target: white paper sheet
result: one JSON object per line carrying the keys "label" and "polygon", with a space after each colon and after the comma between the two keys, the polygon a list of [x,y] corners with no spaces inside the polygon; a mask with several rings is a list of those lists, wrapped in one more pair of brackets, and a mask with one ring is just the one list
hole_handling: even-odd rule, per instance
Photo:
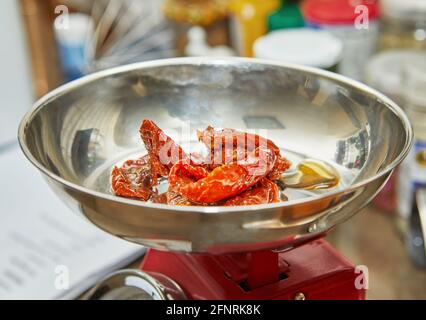
{"label": "white paper sheet", "polygon": [[0,299],[69,299],[77,296],[92,286],[104,276],[113,270],[124,266],[143,254],[143,248],[113,237],[91,225],[73,213],[54,195],[38,172],[24,157],[17,145],[6,152],[0,153],[0,175],[1,179],[0,196]]}

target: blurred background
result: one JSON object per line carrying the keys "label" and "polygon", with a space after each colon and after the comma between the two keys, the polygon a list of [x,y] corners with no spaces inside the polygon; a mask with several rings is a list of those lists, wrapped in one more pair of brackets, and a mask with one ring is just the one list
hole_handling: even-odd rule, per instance
{"label": "blurred background", "polygon": [[[88,228],[83,231],[66,213],[61,221],[53,221],[49,213],[69,210],[59,204],[52,205],[48,187],[41,182],[38,192],[24,191],[29,179],[38,179],[20,157],[16,137],[19,121],[35,100],[62,84],[99,70],[135,62],[183,56],[236,56],[253,57],[298,63],[337,72],[370,85],[392,98],[404,108],[412,122],[416,137],[416,143],[410,155],[372,204],[359,215],[334,230],[327,239],[356,265],[366,265],[369,269],[369,289],[366,296],[371,299],[426,299],[426,185],[426,0],[193,0],[1,0],[0,5],[0,68],[0,90],[3,101],[0,105],[0,150],[1,174],[7,184],[2,187],[15,192],[2,191],[0,210],[0,251],[5,252],[0,259],[0,298],[75,298],[111,270],[127,266],[144,254],[142,250]],[[60,272],[47,266],[56,266],[62,262],[66,266],[75,265],[72,269],[76,275],[61,293],[50,288]],[[41,213],[45,223],[36,228],[28,221],[35,221],[34,211]],[[81,242],[80,246],[87,249],[89,243],[94,246],[85,253],[77,247],[68,247],[77,236]],[[65,227],[71,238],[58,244],[54,232],[64,233]],[[39,260],[38,266],[32,265],[41,251],[47,257],[45,262]],[[23,192],[27,201],[21,201],[15,195]]]}

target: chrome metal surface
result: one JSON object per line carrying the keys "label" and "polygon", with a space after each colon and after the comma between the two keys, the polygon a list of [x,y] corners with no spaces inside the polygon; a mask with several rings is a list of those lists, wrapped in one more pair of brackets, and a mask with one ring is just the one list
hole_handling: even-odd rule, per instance
{"label": "chrome metal surface", "polygon": [[[116,68],[91,75],[59,88],[40,100],[22,122],[19,131],[20,144],[28,159],[41,171],[51,187],[70,207],[107,232],[127,240],[157,248],[177,251],[218,253],[273,248],[288,248],[318,236],[354,214],[374,197],[410,149],[412,138],[412,130],[406,116],[398,106],[386,97],[362,84],[329,72],[294,65],[250,59],[181,58],[155,61]],[[145,150],[138,135],[139,126],[143,118],[152,119],[172,137],[177,137],[181,126],[189,123],[191,130],[202,129],[209,125],[242,129],[259,128],[282,149],[295,165],[303,159],[310,158],[325,161],[338,171],[341,179],[339,186],[328,190],[306,191],[285,190],[289,201],[275,204],[240,207],[181,207],[147,203],[115,197],[110,192],[109,173],[113,165],[132,156],[144,154]],[[190,141],[177,141],[184,144]]]}
{"label": "chrome metal surface", "polygon": [[156,273],[147,273],[139,270],[129,269],[115,272],[105,278],[85,295],[82,299],[85,300],[185,300],[186,297],[182,290],[174,281],[163,275]]}
{"label": "chrome metal surface", "polygon": [[424,253],[426,253],[426,190],[424,189],[418,189],[416,193],[416,201],[419,214],[420,226],[422,237],[423,243]]}

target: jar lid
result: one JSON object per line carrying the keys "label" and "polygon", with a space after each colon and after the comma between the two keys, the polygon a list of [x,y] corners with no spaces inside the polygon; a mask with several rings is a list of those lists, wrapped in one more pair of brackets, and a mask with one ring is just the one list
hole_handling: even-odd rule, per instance
{"label": "jar lid", "polygon": [[[377,0],[306,0],[302,5],[302,11],[305,17],[305,19],[311,23],[318,24],[353,24],[359,15],[356,10],[356,7],[361,5],[368,8],[368,15],[369,19],[374,19],[378,17],[379,11]],[[402,0],[403,3],[405,0]]]}
{"label": "jar lid", "polygon": [[412,20],[416,21],[419,20],[424,21],[426,18],[426,0],[382,0],[380,4],[380,8],[383,15],[388,17],[407,20]]}
{"label": "jar lid", "polygon": [[336,65],[340,62],[343,50],[343,46],[340,40],[325,30],[320,30],[308,28],[300,28],[298,29],[288,29],[275,31],[258,39],[254,45],[254,53],[257,58],[272,59],[326,69]]}

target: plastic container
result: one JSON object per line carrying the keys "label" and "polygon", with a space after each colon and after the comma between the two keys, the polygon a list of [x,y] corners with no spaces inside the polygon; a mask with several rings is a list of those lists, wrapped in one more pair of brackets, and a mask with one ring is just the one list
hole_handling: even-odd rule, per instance
{"label": "plastic container", "polygon": [[379,50],[385,50],[399,48],[426,49],[426,0],[381,0],[381,15],[382,13],[380,32]]}
{"label": "plastic container", "polygon": [[296,29],[290,29],[275,31],[265,36],[260,38],[255,42],[254,49],[255,57],[259,58],[277,60],[294,63],[335,71],[341,59],[343,50],[343,46],[341,41],[327,31],[308,28],[300,28]]}
{"label": "plastic container", "polygon": [[338,71],[344,75],[351,77],[358,80],[362,80],[365,64],[369,57],[376,51],[378,38],[378,6],[376,1],[372,0],[306,0],[302,5],[302,11],[307,25],[313,27],[326,29],[342,40],[344,45],[344,54]]}
{"label": "plastic container", "polygon": [[280,0],[233,0],[230,5],[230,9],[232,13],[231,18],[231,34],[233,47],[237,50],[238,54],[242,56],[253,57],[253,44],[257,39],[267,33],[267,19],[270,13],[278,9],[280,5]]}
{"label": "plastic container", "polygon": [[63,26],[55,22],[55,35],[57,40],[60,57],[66,80],[71,81],[83,76],[88,65],[88,56],[87,39],[92,30],[93,26],[91,18],[88,15],[79,13],[73,13],[69,15],[68,26]]}
{"label": "plastic container", "polygon": [[426,268],[426,247],[425,243],[426,235],[426,210],[425,206],[426,174],[426,71],[426,52],[422,52],[405,64],[403,71],[402,94],[402,102],[414,129],[415,141],[414,145],[405,161],[401,164],[398,179],[398,212],[405,221],[406,228],[405,233],[407,242],[408,250],[413,261],[417,265]]}
{"label": "plastic container", "polygon": [[[411,61],[418,59],[420,53],[414,50],[395,50],[397,49],[378,53],[370,59],[365,70],[365,76],[364,81],[370,86],[380,91],[391,98],[398,103],[403,106],[402,99],[402,90],[404,82],[404,78],[403,74],[407,64]],[[395,175],[393,175],[380,193],[373,201],[374,205],[383,211],[391,213],[394,213],[397,206],[397,202],[395,188]]]}
{"label": "plastic container", "polygon": [[268,18],[268,30],[273,31],[283,29],[295,28],[304,27],[305,23],[304,19],[299,6],[297,3],[287,3],[283,0],[281,7],[276,11],[271,14]]}
{"label": "plastic container", "polygon": [[405,63],[403,70],[403,76],[401,95],[402,93],[402,104],[413,126],[415,138],[415,143],[409,155],[403,163],[399,174],[398,197],[398,211],[404,217],[409,217],[411,213],[415,190],[420,187],[426,187],[426,89],[426,53],[419,53],[416,58],[413,57]]}

